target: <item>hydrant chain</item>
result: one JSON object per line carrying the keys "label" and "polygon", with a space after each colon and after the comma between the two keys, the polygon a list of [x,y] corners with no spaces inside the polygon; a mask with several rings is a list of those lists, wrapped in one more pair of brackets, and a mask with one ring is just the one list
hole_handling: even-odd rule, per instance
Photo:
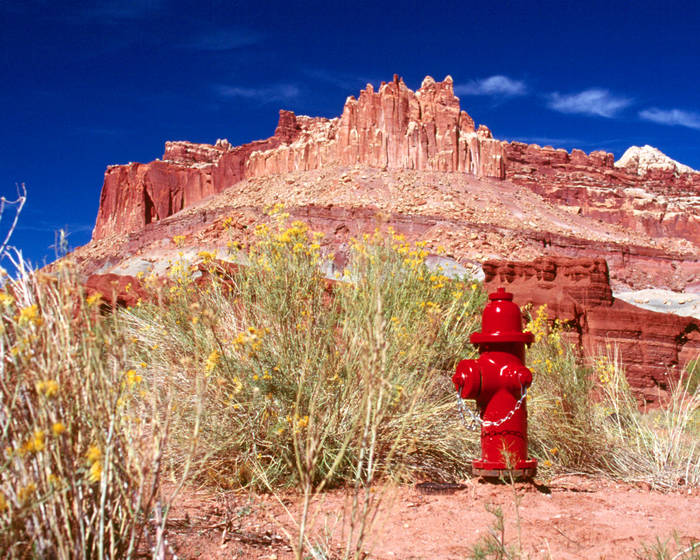
{"label": "hydrant chain", "polygon": [[[460,386],[459,390],[456,395],[458,403],[458,409],[460,413],[462,419],[467,429],[471,431],[475,431],[480,420],[480,419],[473,414],[470,409],[467,408],[463,400],[460,395],[462,387]],[[471,423],[468,422],[465,415],[465,410],[471,419]]]}
{"label": "hydrant chain", "polygon": [[[515,413],[519,410],[522,404],[527,397],[527,388],[522,388],[521,396],[512,409],[503,417],[496,421],[483,420],[474,414],[465,404],[461,396],[462,387],[460,386],[457,392],[458,408],[462,417],[466,427],[472,431],[476,429],[476,426],[481,425],[488,427],[497,427],[511,419]],[[465,410],[470,417],[472,423],[468,423],[464,414]]]}

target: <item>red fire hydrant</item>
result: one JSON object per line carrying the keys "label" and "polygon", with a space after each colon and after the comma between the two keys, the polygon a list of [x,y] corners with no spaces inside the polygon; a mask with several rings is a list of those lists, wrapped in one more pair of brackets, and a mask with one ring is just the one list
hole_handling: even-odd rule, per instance
{"label": "red fire hydrant", "polygon": [[489,295],[489,302],[483,312],[481,332],[473,333],[470,338],[471,343],[478,345],[480,357],[476,360],[461,360],[452,379],[460,398],[475,399],[480,413],[482,458],[473,462],[473,473],[485,477],[501,477],[509,474],[516,478],[529,478],[535,475],[537,464],[536,459],[528,459],[526,392],[532,381],[532,372],[524,365],[525,345],[533,342],[534,336],[529,332],[522,332],[522,322],[520,309],[512,300],[514,295],[501,288]]}

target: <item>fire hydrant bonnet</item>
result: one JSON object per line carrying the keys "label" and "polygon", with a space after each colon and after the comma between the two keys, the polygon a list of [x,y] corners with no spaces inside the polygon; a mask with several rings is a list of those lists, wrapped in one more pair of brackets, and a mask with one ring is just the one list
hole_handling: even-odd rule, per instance
{"label": "fire hydrant bonnet", "polygon": [[522,332],[522,320],[519,307],[513,301],[513,294],[500,287],[496,292],[489,295],[490,301],[484,309],[482,321],[482,331],[471,335],[470,342],[474,344],[515,342],[529,344],[534,341],[534,335],[530,332]]}

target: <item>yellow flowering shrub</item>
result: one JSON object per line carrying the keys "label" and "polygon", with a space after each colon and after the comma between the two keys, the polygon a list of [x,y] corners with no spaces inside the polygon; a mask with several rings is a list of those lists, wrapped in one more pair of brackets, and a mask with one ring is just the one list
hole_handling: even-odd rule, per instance
{"label": "yellow flowering shrub", "polygon": [[[0,291],[0,346],[6,349],[0,368],[0,431],[3,435],[3,456],[0,462],[0,556],[10,558],[68,558],[78,550],[87,557],[97,557],[99,548],[110,558],[125,557],[141,536],[151,507],[138,494],[151,463],[134,442],[144,437],[129,418],[140,404],[134,401],[129,406],[119,407],[118,403],[130,386],[141,383],[141,375],[124,367],[130,343],[115,317],[102,317],[90,308],[100,302],[97,294],[81,301],[83,292],[70,264],[64,261],[50,281],[40,280],[31,272],[8,281],[14,297]],[[159,485],[157,478],[152,478],[156,492]]]}

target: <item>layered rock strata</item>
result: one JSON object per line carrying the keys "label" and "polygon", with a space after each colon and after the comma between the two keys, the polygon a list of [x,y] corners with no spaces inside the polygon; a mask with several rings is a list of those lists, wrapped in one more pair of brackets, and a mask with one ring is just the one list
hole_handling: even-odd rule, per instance
{"label": "layered rock strata", "polygon": [[106,172],[93,240],[135,231],[175,213],[248,178],[341,166],[362,165],[385,169],[432,170],[509,180],[533,191],[563,208],[656,237],[679,237],[700,244],[700,174],[672,160],[650,146],[631,148],[616,165],[611,153],[596,151],[588,155],[578,149],[573,151],[495,140],[486,126],[475,127],[473,119],[461,108],[450,77],[439,83],[427,76],[415,93],[396,75],[391,83],[382,83],[377,92],[370,84],[357,97],[348,97],[340,117],[332,119],[298,116],[289,111],[282,111],[273,137],[234,147],[222,139],[214,145],[167,141],[163,158],[147,164],[135,163],[109,167]]}
{"label": "layered rock strata", "polygon": [[370,84],[356,97],[348,97],[340,118],[331,119],[297,116],[289,111],[280,111],[279,123],[273,137],[236,147],[220,140],[214,145],[167,142],[162,160],[146,164],[135,163],[109,167],[106,172],[93,239],[134,231],[192,205],[205,197],[219,192],[246,178],[341,165],[361,164],[381,168],[427,170],[470,173],[476,176],[503,178],[505,174],[503,144],[493,138],[489,129],[482,125],[477,130],[469,114],[461,110],[450,76],[440,83],[427,76],[418,92],[411,91],[399,77],[395,76],[392,82],[382,84],[377,92]]}
{"label": "layered rock strata", "polygon": [[[515,184],[526,187],[552,202],[575,212],[625,227],[633,231],[656,237],[674,237],[686,239],[700,245],[700,174],[683,165],[669,165],[668,162],[677,163],[650,147],[631,149],[630,155],[615,164],[613,154],[595,150],[588,155],[576,148],[570,153],[562,149],[512,142],[504,144],[506,163],[506,178]],[[640,164],[639,153],[643,150],[656,152],[659,156],[654,166],[643,154]]]}
{"label": "layered rock strata", "polygon": [[568,258],[539,258],[528,262],[490,260],[483,264],[486,288],[491,292],[501,285],[514,294],[515,301],[522,306],[530,303],[535,309],[545,304],[550,319],[558,318],[568,325],[575,344],[579,346],[587,357],[603,355],[618,356],[625,368],[630,385],[647,401],[656,401],[669,386],[669,375],[677,376],[681,368],[700,355],[700,320],[692,318],[646,310],[614,298],[610,289],[608,267],[604,259]]}

